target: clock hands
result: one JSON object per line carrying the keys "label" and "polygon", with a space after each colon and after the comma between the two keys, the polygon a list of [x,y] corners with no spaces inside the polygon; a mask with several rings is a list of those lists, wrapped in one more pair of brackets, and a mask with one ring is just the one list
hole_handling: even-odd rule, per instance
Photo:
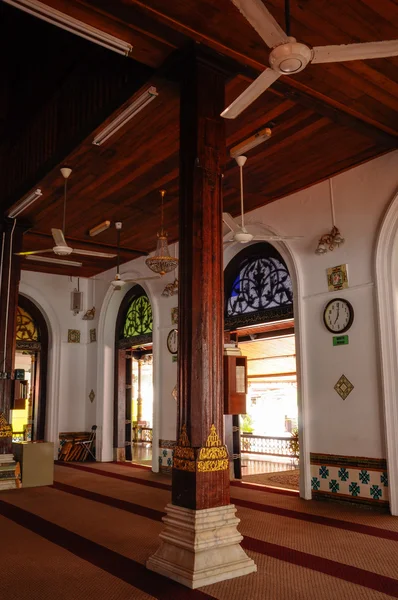
{"label": "clock hands", "polygon": [[337,310],[337,315],[335,320],[334,323],[335,325],[339,317],[339,306]]}

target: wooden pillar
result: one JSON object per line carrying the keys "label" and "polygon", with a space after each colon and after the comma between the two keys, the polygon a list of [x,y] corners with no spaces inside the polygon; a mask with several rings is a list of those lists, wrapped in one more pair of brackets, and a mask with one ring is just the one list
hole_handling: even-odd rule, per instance
{"label": "wooden pillar", "polygon": [[174,453],[172,492],[172,504],[192,509],[210,508],[229,504],[229,479],[228,454],[223,442],[223,288],[222,223],[222,181],[226,148],[224,120],[220,116],[224,106],[225,74],[215,66],[199,56],[196,45],[192,50],[184,67],[184,77],[181,85],[180,124],[180,182],[179,249],[178,396],[177,446]]}
{"label": "wooden pillar", "polygon": [[12,394],[12,389],[14,373],[16,338],[16,320],[20,275],[20,257],[14,254],[22,250],[22,237],[24,229],[14,220],[4,220],[0,225],[0,353],[0,413],[4,414],[5,418],[9,423]]}
{"label": "wooden pillar", "polygon": [[239,519],[235,517],[236,508],[229,503],[229,459],[227,449],[223,442],[223,303],[222,208],[221,184],[225,159],[225,139],[224,122],[219,116],[224,106],[224,75],[217,67],[198,56],[196,46],[185,65],[181,93],[180,124],[180,221],[179,243],[178,412],[177,444],[174,450],[172,481],[172,504],[166,505],[165,527],[161,534],[161,545],[154,555],[147,560],[147,568],[177,581],[192,589],[255,572],[256,566],[239,545],[243,538],[237,530]]}

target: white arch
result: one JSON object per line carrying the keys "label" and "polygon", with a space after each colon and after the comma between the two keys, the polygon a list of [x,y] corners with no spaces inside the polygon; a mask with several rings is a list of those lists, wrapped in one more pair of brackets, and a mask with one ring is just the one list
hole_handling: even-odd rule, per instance
{"label": "white arch", "polygon": [[[292,281],[295,328],[296,352],[297,387],[298,402],[300,458],[299,466],[300,472],[300,496],[305,499],[312,499],[311,485],[309,428],[308,401],[308,375],[306,365],[305,338],[305,328],[304,323],[305,319],[302,286],[303,277],[301,267],[292,250],[286,242],[272,242],[272,244],[281,255],[287,266]],[[234,243],[229,246],[224,253],[224,269],[234,256],[240,252],[244,247],[258,243],[254,241],[249,244]],[[258,226],[250,223],[250,233],[265,235],[279,235],[268,226]]]}
{"label": "white arch", "polygon": [[54,457],[57,458],[58,454],[59,432],[59,393],[60,371],[61,337],[61,330],[59,321],[53,309],[41,292],[33,286],[22,281],[21,280],[19,288],[19,293],[26,297],[34,303],[43,315],[47,323],[49,335],[48,356],[48,363],[46,399],[45,439],[54,443]]}
{"label": "white arch", "polygon": [[[114,460],[113,449],[114,389],[115,339],[116,321],[120,305],[125,295],[135,284],[133,283],[123,287],[121,291],[115,293],[114,288],[110,286],[105,296],[101,309],[98,326],[97,384],[97,399],[96,422],[98,427],[97,434],[97,459],[104,462]],[[155,295],[151,293],[149,285],[144,282],[139,282],[147,294],[151,304],[154,323],[153,334],[153,371],[154,385],[153,408],[153,438],[152,443],[153,451],[152,464],[154,472],[159,470],[157,450],[159,442],[159,417],[160,395],[158,382],[159,378],[159,350],[160,346],[159,331],[159,311],[158,302]],[[122,274],[127,279],[137,277],[137,272],[130,271]]]}
{"label": "white arch", "polygon": [[398,192],[396,192],[387,210],[381,225],[376,245],[375,258],[375,273],[380,350],[383,405],[388,474],[389,480],[390,508],[391,514],[398,515],[398,301]]}

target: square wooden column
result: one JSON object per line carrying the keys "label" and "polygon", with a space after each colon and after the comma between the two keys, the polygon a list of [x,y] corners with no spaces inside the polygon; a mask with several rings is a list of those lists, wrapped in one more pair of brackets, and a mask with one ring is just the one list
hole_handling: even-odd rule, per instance
{"label": "square wooden column", "polygon": [[172,504],[166,505],[165,527],[160,536],[161,544],[157,552],[147,560],[147,568],[194,588],[255,572],[257,567],[240,546],[242,537],[237,528],[239,521],[235,514],[235,506],[229,503],[229,462],[227,449],[223,442],[223,315],[224,309],[223,286],[222,225],[222,179],[225,160],[225,134],[224,123],[220,116],[224,106],[224,75],[216,66],[198,56],[196,47],[191,53],[185,65],[181,92],[180,125],[180,183],[178,373],[178,412],[177,445],[174,450],[172,481]]}
{"label": "square wooden column", "polygon": [[210,508],[229,504],[229,479],[228,454],[223,442],[223,306],[222,199],[222,180],[226,153],[225,124],[220,115],[224,106],[225,73],[198,54],[198,46],[194,46],[186,60],[181,88],[180,113],[180,200],[179,223],[179,311],[178,334],[178,399],[177,446],[174,453],[172,491],[172,504],[192,509]]}

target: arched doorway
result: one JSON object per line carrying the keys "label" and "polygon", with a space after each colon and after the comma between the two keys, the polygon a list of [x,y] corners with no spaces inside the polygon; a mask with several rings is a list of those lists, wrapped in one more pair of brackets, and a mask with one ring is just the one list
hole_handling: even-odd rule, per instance
{"label": "arched doorway", "polygon": [[13,441],[36,441],[45,439],[46,416],[46,390],[48,355],[48,328],[44,317],[36,305],[26,297],[20,294],[18,300],[16,327],[15,374],[13,393],[11,424],[13,428]]}
{"label": "arched doorway", "polygon": [[116,321],[115,363],[114,445],[116,449],[116,457],[118,461],[131,460],[143,464],[152,464],[153,395],[152,342],[153,323],[152,308],[144,289],[137,284],[129,290],[121,302]]}
{"label": "arched doorway", "polygon": [[248,380],[247,414],[233,417],[235,467],[235,475],[254,482],[299,489],[298,450],[298,416],[296,354],[293,301],[293,285],[288,268],[281,254],[268,242],[249,245],[233,257],[225,269],[225,329],[237,343],[243,355],[247,356]]}

